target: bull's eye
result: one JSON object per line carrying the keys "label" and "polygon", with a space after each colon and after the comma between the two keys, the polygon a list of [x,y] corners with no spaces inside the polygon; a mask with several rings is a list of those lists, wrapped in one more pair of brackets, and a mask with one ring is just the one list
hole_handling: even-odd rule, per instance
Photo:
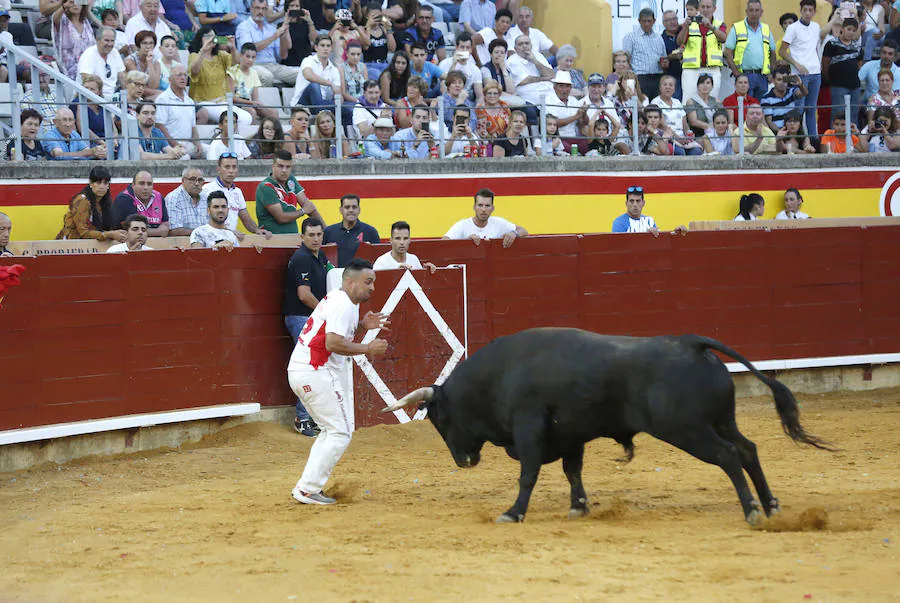
{"label": "bull's eye", "polygon": [[426,407],[426,401],[425,403],[424,401],[419,403],[418,407],[417,407],[420,411],[425,409]]}

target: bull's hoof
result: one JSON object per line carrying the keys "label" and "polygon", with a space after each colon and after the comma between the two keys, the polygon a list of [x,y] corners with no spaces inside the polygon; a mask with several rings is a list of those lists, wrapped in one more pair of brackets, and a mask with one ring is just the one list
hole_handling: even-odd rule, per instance
{"label": "bull's hoof", "polygon": [[494,522],[499,524],[510,523],[520,523],[524,521],[524,515],[519,515],[515,517],[505,513],[498,517]]}
{"label": "bull's hoof", "polygon": [[762,511],[758,509],[754,508],[746,516],[746,520],[748,524],[752,526],[756,526],[762,523],[765,517]]}
{"label": "bull's hoof", "polygon": [[579,519],[588,515],[590,511],[586,508],[571,508],[568,513],[568,519],[572,520]]}
{"label": "bull's hoof", "polygon": [[777,499],[772,499],[770,502],[768,507],[766,511],[767,516],[770,516],[781,511],[781,509]]}

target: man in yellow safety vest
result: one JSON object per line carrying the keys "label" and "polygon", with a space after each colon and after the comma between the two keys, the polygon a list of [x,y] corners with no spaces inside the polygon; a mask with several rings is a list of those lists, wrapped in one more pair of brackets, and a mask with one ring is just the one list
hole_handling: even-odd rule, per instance
{"label": "man in yellow safety vest", "polygon": [[684,46],[682,62],[682,85],[684,102],[696,96],[698,78],[703,74],[709,74],[713,80],[712,96],[719,98],[721,79],[721,68],[723,64],[723,44],[726,39],[727,30],[724,23],[714,18],[716,4],[714,0],[699,0],[699,14],[691,16],[692,5],[697,7],[696,0],[688,0],[685,4],[688,15],[677,38],[677,43]]}
{"label": "man in yellow safety vest", "polygon": [[725,41],[724,60],[735,78],[742,73],[747,75],[750,87],[748,92],[749,96],[760,99],[768,90],[771,67],[776,61],[774,39],[768,25],[760,21],[763,11],[761,0],[748,0],[746,7],[746,19],[733,24]]}

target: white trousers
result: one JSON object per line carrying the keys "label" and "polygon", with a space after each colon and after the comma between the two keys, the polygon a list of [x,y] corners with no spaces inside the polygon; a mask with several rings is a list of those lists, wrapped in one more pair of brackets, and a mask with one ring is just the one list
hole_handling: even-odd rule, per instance
{"label": "white trousers", "polygon": [[321,430],[312,447],[305,467],[297,486],[299,490],[309,493],[317,493],[323,489],[332,471],[349,445],[354,429],[354,412],[347,400],[339,377],[323,367],[319,370],[307,369],[287,372],[290,386]]}
{"label": "white trousers", "polygon": [[[205,108],[208,112],[209,118],[212,123],[217,124],[220,117],[223,113],[227,112],[227,104],[220,104],[220,102],[213,101],[197,103],[197,106]],[[238,121],[238,125],[248,125],[252,123],[252,116],[246,111],[236,106],[233,106],[233,112]]]}
{"label": "white trousers", "polygon": [[683,69],[682,74],[682,102],[686,102],[697,95],[697,82],[701,74],[706,74],[711,76],[713,81],[712,96],[721,101],[720,93],[722,77],[722,72],[720,68],[716,67],[705,67],[707,68],[687,69]]}
{"label": "white trousers", "polygon": [[259,77],[263,87],[268,87],[272,86],[277,82],[291,86],[295,86],[300,67],[296,67],[274,63],[266,63],[264,64],[256,64],[254,67]]}

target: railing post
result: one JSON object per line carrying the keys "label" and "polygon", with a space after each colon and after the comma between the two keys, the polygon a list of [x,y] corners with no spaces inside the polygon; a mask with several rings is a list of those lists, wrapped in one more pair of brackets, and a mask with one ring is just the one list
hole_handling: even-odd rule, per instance
{"label": "railing post", "polygon": [[226,130],[229,143],[228,144],[228,152],[235,153],[235,135],[236,133],[234,129],[234,104],[233,102],[234,96],[232,92],[227,92],[226,97],[227,109]]}
{"label": "railing post", "polygon": [[[107,160],[111,161],[115,159],[115,146],[116,142],[115,138],[111,135],[114,130],[114,126],[113,115],[107,111],[105,106],[101,104],[101,109],[104,121],[104,133],[106,134],[105,139],[107,146]],[[119,144],[123,144],[121,141]]]}
{"label": "railing post", "polygon": [[140,155],[133,158],[131,156],[131,151],[130,140],[131,132],[129,132],[129,124],[126,118],[128,114],[128,101],[127,94],[122,94],[120,98],[121,109],[123,116],[121,120],[121,127],[123,139],[120,145],[123,145],[121,158],[125,160],[140,160]]}
{"label": "railing post", "polygon": [[745,153],[745,145],[744,126],[745,122],[744,115],[744,105],[745,97],[741,96],[737,96],[738,106],[738,110],[737,115],[738,119],[739,141],[739,154],[742,155]]}
{"label": "railing post", "polygon": [[546,156],[550,150],[547,145],[546,124],[547,113],[546,96],[542,101],[539,114],[539,127],[541,146],[543,155]]}
{"label": "railing post", "polygon": [[850,100],[851,98],[849,94],[844,94],[845,132],[845,154],[849,154],[853,151],[852,138],[852,133],[850,127],[852,123],[851,118],[851,111]]}
{"label": "railing post", "polygon": [[16,160],[21,161],[24,159],[22,151],[23,147],[21,137],[21,99],[17,93],[17,79],[16,66],[18,62],[17,52],[13,48],[7,48],[7,52],[9,69],[8,79],[10,92],[12,121],[12,126],[14,138],[14,147]]}
{"label": "railing post", "polygon": [[633,146],[632,155],[640,155],[639,142],[639,98],[636,94],[632,99],[632,140]]}
{"label": "railing post", "polygon": [[446,154],[445,148],[446,142],[445,133],[448,131],[444,120],[445,114],[445,105],[443,97],[440,97],[438,105],[439,127],[439,156],[443,159]]}
{"label": "railing post", "polygon": [[[334,96],[335,102],[335,122],[337,125],[335,129],[335,158],[339,161],[343,159],[343,153],[342,153],[344,134],[344,125],[342,121],[342,106],[343,100],[341,94],[336,93]],[[319,131],[316,136],[320,136]]]}

